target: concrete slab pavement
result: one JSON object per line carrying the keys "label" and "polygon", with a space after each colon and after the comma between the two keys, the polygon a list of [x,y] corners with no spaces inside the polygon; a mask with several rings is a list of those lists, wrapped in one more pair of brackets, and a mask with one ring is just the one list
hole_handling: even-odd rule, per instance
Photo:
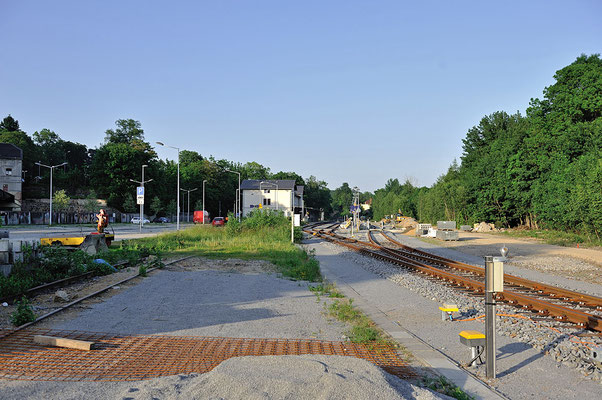
{"label": "concrete slab pavement", "polygon": [[339,289],[344,295],[353,300],[355,305],[359,308],[381,328],[397,341],[416,357],[422,364],[435,370],[466,392],[480,399],[504,399],[505,397],[497,392],[465,370],[461,368],[454,362],[407,330],[400,321],[407,318],[408,305],[401,295],[401,291],[405,290],[394,283],[378,277],[371,273],[341,257],[333,256],[325,246],[320,245],[322,241],[318,239],[314,239],[303,245],[309,250],[315,251],[316,258],[320,263],[322,272],[326,279],[336,284]]}

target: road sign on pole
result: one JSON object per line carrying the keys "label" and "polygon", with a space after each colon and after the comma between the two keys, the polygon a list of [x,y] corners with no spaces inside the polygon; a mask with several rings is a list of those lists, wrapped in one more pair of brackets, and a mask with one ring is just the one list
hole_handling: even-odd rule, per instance
{"label": "road sign on pole", "polygon": [[138,187],[137,188],[137,204],[139,205],[144,204],[144,187],[142,186]]}

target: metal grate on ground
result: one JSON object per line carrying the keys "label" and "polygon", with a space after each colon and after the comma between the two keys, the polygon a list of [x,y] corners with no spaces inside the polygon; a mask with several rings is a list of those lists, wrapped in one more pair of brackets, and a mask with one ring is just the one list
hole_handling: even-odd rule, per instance
{"label": "metal grate on ground", "polygon": [[[77,331],[26,329],[17,332],[0,331],[0,378],[20,380],[69,381],[134,381],[172,375],[208,372],[228,358],[240,356],[293,355],[315,354],[349,356],[365,359],[394,375],[407,379],[417,376],[408,364],[401,359],[393,347],[382,345],[367,345],[348,342],[288,339],[158,336],[133,336]],[[33,335],[47,335],[96,342],[95,349],[86,351],[38,345],[33,342]]]}

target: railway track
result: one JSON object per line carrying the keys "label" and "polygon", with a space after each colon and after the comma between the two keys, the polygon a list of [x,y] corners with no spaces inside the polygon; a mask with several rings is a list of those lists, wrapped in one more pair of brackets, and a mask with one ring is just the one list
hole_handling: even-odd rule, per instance
{"label": "railway track", "polygon": [[[318,225],[307,226],[305,230],[313,234],[366,255],[415,271],[443,282],[467,293],[483,297],[485,291],[484,268],[455,261],[406,246],[380,230],[378,239],[374,230],[368,233],[369,242],[344,237],[333,233],[337,224],[330,224],[325,227]],[[516,306],[559,321],[570,322],[582,328],[602,332],[602,298],[548,285],[504,273],[505,292],[494,294],[497,301]]]}

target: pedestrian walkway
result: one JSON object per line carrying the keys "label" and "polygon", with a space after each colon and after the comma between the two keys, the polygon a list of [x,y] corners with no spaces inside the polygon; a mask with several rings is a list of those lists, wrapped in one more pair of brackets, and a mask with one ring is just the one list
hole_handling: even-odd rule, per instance
{"label": "pedestrian walkway", "polygon": [[365,270],[360,266],[332,253],[327,247],[323,245],[323,241],[314,239],[305,245],[308,250],[315,250],[315,255],[320,264],[322,273],[327,280],[336,284],[337,288],[347,297],[353,300],[354,304],[382,329],[409,351],[426,366],[433,369],[455,384],[468,394],[480,399],[504,399],[504,397],[468,372],[461,368],[457,364],[413,334],[403,326],[404,315],[400,315],[399,305],[407,301],[402,294],[405,289],[385,279],[380,278]]}

